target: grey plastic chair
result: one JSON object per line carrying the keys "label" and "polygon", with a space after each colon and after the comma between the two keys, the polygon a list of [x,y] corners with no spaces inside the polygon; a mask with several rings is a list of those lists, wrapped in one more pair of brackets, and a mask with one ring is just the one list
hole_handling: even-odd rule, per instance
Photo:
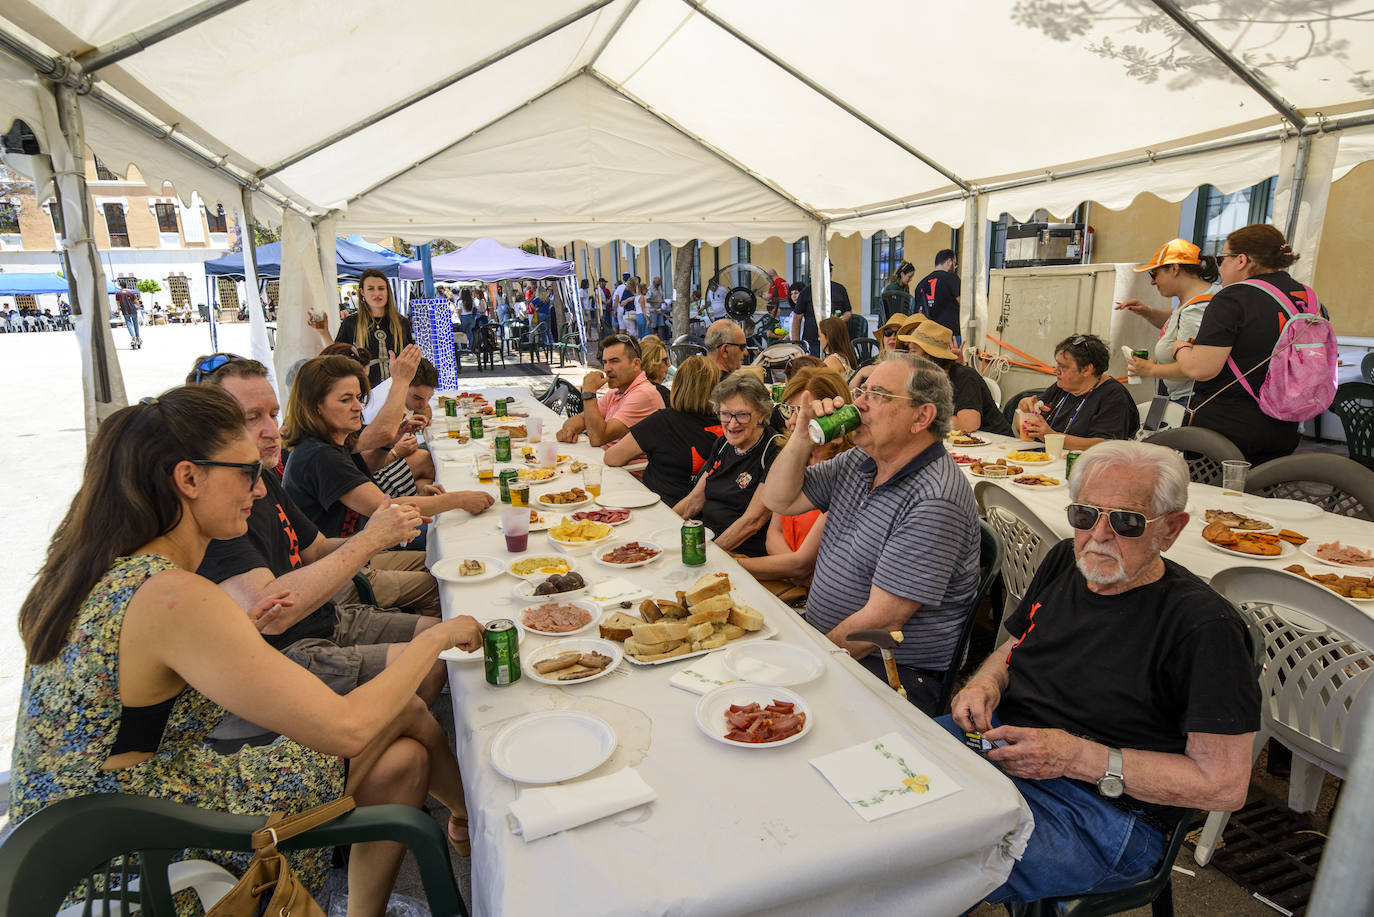
{"label": "grey plastic chair", "polygon": [[1244,461],[1245,457],[1239,448],[1226,437],[1212,430],[1200,427],[1182,427],[1162,430],[1147,437],[1144,442],[1168,447],[1182,453],[1188,465],[1190,480],[1195,483],[1220,486],[1222,479],[1222,462],[1227,461]]}
{"label": "grey plastic chair", "polygon": [[1297,500],[1314,504],[1329,512],[1374,522],[1374,471],[1346,457],[1322,453],[1304,453],[1285,456],[1266,463],[1249,471],[1246,484],[1247,492],[1268,497]]}
{"label": "grey plastic chair", "polygon": [[1365,354],[1361,361],[1361,374],[1363,379],[1374,384],[1374,351]]}
{"label": "grey plastic chair", "polygon": [[1330,411],[1341,421],[1345,434],[1349,457],[1368,468],[1374,469],[1374,386],[1368,382],[1344,382],[1337,389]]}

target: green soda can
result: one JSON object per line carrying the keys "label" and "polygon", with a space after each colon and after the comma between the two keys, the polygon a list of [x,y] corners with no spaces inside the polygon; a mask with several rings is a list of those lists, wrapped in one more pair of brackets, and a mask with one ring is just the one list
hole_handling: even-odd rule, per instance
{"label": "green soda can", "polygon": [[469,423],[471,438],[476,439],[483,439],[483,427],[482,416],[478,414],[474,414],[469,419]]}
{"label": "green soda can", "polygon": [[518,471],[514,469],[509,469],[500,471],[499,478],[499,486],[500,502],[511,505],[510,485],[518,480]]}
{"label": "green soda can", "polygon": [[456,417],[458,404],[457,400],[453,398],[445,398],[444,403],[445,415],[451,417]]}
{"label": "green soda can", "polygon": [[699,566],[706,564],[705,526],[701,520],[686,520],[681,529],[681,546],[684,565]]}
{"label": "green soda can", "polygon": [[822,444],[836,439],[857,429],[860,424],[860,414],[855,406],[847,404],[842,406],[829,415],[825,415],[812,419],[808,425],[808,434],[813,443]]}
{"label": "green soda can", "polygon": [[1144,360],[1149,359],[1150,351],[1143,349],[1138,349],[1133,351],[1133,356],[1138,359]]}
{"label": "green soda can", "polygon": [[483,646],[486,682],[498,686],[508,685],[518,681],[521,676],[518,641],[518,632],[512,619],[495,619],[486,624],[483,631]]}
{"label": "green soda can", "polygon": [[511,441],[509,431],[504,428],[499,428],[495,435],[494,455],[497,462],[511,462]]}
{"label": "green soda can", "polygon": [[1070,451],[1065,453],[1065,475],[1066,481],[1069,477],[1073,466],[1077,458],[1082,454],[1081,451]]}
{"label": "green soda can", "polygon": [[497,399],[494,406],[497,417],[508,417],[508,406],[507,399],[501,398],[502,399]]}
{"label": "green soda can", "polygon": [[787,385],[780,383],[771,384],[771,400],[775,403],[781,403],[783,399],[783,394]]}

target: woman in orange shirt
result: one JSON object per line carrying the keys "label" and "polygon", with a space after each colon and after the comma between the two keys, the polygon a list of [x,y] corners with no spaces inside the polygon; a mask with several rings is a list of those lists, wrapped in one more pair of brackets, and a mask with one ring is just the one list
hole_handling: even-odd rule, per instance
{"label": "woman in orange shirt", "polygon": [[[736,557],[740,564],[758,580],[789,580],[797,585],[808,585],[813,573],[824,524],[824,515],[819,509],[795,516],[772,515],[766,537],[767,554],[759,557]],[[799,371],[789,380],[783,393],[780,408],[786,419],[788,435],[807,435],[805,431],[794,431],[798,409],[803,402],[838,397],[849,403],[852,395],[842,375],[827,367],[808,367]],[[852,447],[852,438],[847,435],[838,440],[813,447],[810,459],[812,465],[826,460]]]}

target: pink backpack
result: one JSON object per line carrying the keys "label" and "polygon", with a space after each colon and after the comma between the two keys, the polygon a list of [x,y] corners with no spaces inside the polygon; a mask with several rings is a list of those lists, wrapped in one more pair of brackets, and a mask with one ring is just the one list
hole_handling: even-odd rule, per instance
{"label": "pink backpack", "polygon": [[1273,284],[1256,279],[1241,282],[1267,292],[1280,306],[1287,317],[1268,361],[1269,369],[1257,395],[1232,358],[1228,356],[1227,363],[1240,383],[1267,416],[1283,421],[1306,421],[1327,410],[1334,400],[1338,364],[1336,339],[1330,322],[1323,316],[1316,294],[1310,287],[1304,286],[1306,301],[1299,307]]}

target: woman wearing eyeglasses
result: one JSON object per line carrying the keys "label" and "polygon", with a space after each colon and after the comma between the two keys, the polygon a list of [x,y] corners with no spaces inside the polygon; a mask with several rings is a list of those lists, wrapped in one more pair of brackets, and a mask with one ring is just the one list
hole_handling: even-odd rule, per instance
{"label": "woman wearing eyeglasses", "polygon": [[1148,306],[1136,298],[1117,302],[1116,310],[1127,309],[1163,330],[1154,348],[1155,360],[1131,357],[1127,362],[1131,372],[1141,377],[1162,379],[1170,399],[1186,406],[1193,388],[1193,381],[1185,375],[1173,357],[1173,344],[1178,341],[1191,341],[1196,337],[1205,311],[1212,297],[1213,285],[1219,279],[1215,261],[1211,256],[1202,256],[1197,245],[1182,239],[1175,239],[1160,248],[1148,263],[1134,269],[1137,273],[1148,272],[1152,284],[1166,301],[1177,296],[1180,304],[1178,308]]}
{"label": "woman wearing eyeglasses", "polygon": [[[1231,232],[1216,259],[1223,288],[1212,297],[1194,342],[1179,340],[1173,344],[1174,357],[1183,373],[1194,381],[1189,424],[1214,430],[1236,443],[1252,466],[1293,453],[1300,439],[1299,423],[1272,418],[1260,410],[1256,397],[1268,375],[1270,357],[1291,309],[1294,313],[1310,308],[1326,315],[1313,290],[1291,277],[1286,271],[1298,258],[1276,228],[1258,223]],[[1255,395],[1238,383],[1241,372]]]}
{"label": "woman wearing eyeglasses", "polygon": [[719,367],[705,356],[697,355],[689,358],[678,368],[666,407],[650,414],[632,425],[626,435],[605,451],[605,464],[614,467],[624,466],[642,455],[648,460],[641,479],[646,487],[660,496],[666,505],[676,505],[692,491],[694,477],[700,470],[718,437],[725,431],[712,407],[711,394],[720,378]]}
{"label": "woman wearing eyeglasses", "polygon": [[[813,574],[824,524],[824,513],[819,509],[793,516],[772,513],[765,537],[766,555],[738,558],[741,565],[759,580],[786,580],[798,586],[808,585]],[[836,399],[843,403],[851,403],[851,393],[842,376],[827,368],[815,367],[801,370],[787,382],[779,408],[785,419],[787,436],[808,435],[804,429],[799,435],[794,427],[802,402]],[[814,465],[840,454],[853,446],[852,435],[847,434],[831,442],[813,446],[808,464]]]}
{"label": "woman wearing eyeglasses", "polygon": [[751,373],[735,372],[725,377],[713,390],[712,397],[723,432],[712,446],[689,494],[673,507],[682,518],[700,518],[717,536],[714,543],[723,549],[750,556],[758,556],[767,553],[766,528],[771,513],[763,503],[759,488],[781,448],[780,437],[775,437],[766,425],[774,407],[768,389]]}
{"label": "woman wearing eyeglasses", "polygon": [[385,275],[378,269],[365,269],[359,277],[360,306],[356,314],[349,316],[342,321],[335,338],[336,342],[353,344],[376,355],[376,361],[369,366],[368,377],[370,385],[378,385],[382,379],[382,363],[387,362],[405,346],[414,342],[409,320],[399,313],[391,288]]}
{"label": "woman wearing eyeglasses", "polygon": [[[460,820],[467,814],[457,765],[439,727],[415,693],[439,652],[457,645],[469,651],[481,646],[481,627],[468,615],[437,624],[418,635],[378,677],[343,696],[269,646],[240,607],[213,583],[194,574],[211,540],[243,536],[254,501],[264,493],[259,455],[237,402],[221,388],[206,385],[177,388],[115,413],[101,425],[87,459],[82,486],[54,537],[44,566],[19,612],[25,650],[24,711],[18,720],[9,811],[17,823],[58,800],[94,793],[119,793],[167,799],[236,814],[292,813],[349,794],[361,805],[401,803],[419,807],[431,792]],[[361,913],[382,913],[401,858],[399,844],[355,845],[349,868],[349,906]],[[204,743],[226,710],[285,737],[223,756]],[[319,888],[329,864],[329,850],[286,854],[308,887]],[[211,855],[242,870],[249,855]],[[284,593],[263,604],[291,604]]]}
{"label": "woman wearing eyeglasses", "polygon": [[[1083,450],[1109,439],[1132,439],[1140,425],[1138,408],[1126,387],[1107,374],[1110,358],[1106,344],[1094,335],[1075,335],[1060,342],[1055,348],[1056,380],[1042,395],[1023,398],[1017,407],[1031,417],[1023,422],[1024,434],[1041,441],[1050,432],[1065,433],[1065,449]],[[1043,405],[1043,412],[1037,408],[1037,403]]]}

